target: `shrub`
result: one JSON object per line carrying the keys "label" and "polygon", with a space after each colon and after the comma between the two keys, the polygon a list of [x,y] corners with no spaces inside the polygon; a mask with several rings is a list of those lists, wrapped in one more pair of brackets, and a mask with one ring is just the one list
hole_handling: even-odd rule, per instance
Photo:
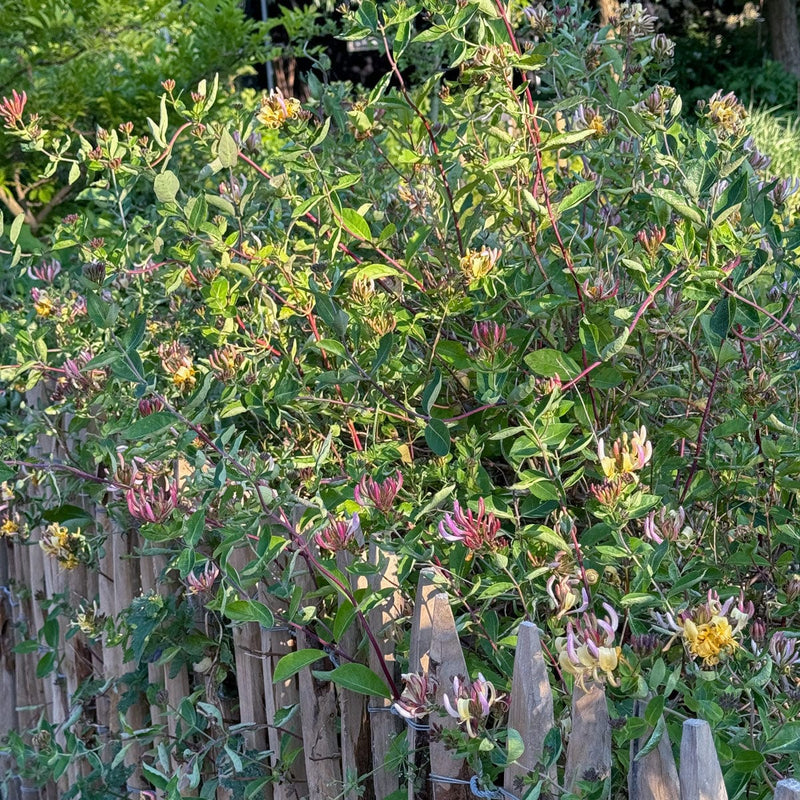
{"label": "shrub", "polygon": [[[307,104],[274,93],[229,124],[208,118],[216,93],[208,84],[181,102],[170,87],[154,131],[110,129],[69,149],[39,130],[22,104],[5,100],[6,132],[61,165],[72,159],[89,178],[80,211],[56,224],[45,253],[31,256],[20,243],[21,217],[5,228],[14,295],[0,321],[5,344],[7,518],[3,530],[14,548],[37,539],[62,569],[107,559],[112,539],[103,520],[75,512],[75,497],[88,494],[160,556],[182,591],[144,596],[112,620],[82,610],[78,636],[117,637],[126,643],[128,705],[141,699],[149,664],[195,665],[196,690],[174,713],[180,731],[158,763],[193,754],[174,774],[211,797],[223,775],[276,780],[292,759],[288,744],[274,773],[262,755],[245,752],[217,709],[232,675],[231,625],[278,620],[335,649],[349,628],[362,637],[369,598],[348,588],[348,576],[371,571],[366,544],[398,557],[400,588],[411,599],[422,566],[433,566],[453,598],[475,692],[494,699],[506,692],[519,620],[536,620],[561,669],[556,716],[566,715],[565,691],[574,681],[608,683],[620,763],[627,764],[626,742],[642,733],[631,717],[634,699],[655,695],[669,714],[660,734],[675,738],[675,720],[696,714],[712,722],[731,791],[765,798],[773,774],[792,770],[798,696],[793,631],[798,610],[796,330],[792,318],[797,280],[796,184],[773,178],[747,137],[747,114],[732,94],[709,97],[696,127],[683,121],[680,97],[662,82],[672,48],[639,5],[624,7],[616,31],[596,29],[571,5],[511,15],[502,2],[415,2],[382,8],[366,0],[346,12],[347,37],[382,40],[394,69],[375,89],[355,98],[313,79]],[[448,741],[488,784],[498,779],[507,731],[501,714],[475,720],[457,711],[464,725]],[[412,42],[442,48],[443,67],[411,90],[396,65]],[[37,434],[68,428],[67,452],[43,465],[25,455]],[[59,759],[38,757],[24,732],[8,745],[22,771],[45,777]],[[72,756],[90,760],[84,790],[120,762],[91,760],[74,742]],[[280,139],[280,152],[261,153],[266,132]],[[39,497],[33,489],[47,479],[58,490]],[[625,796],[618,774],[608,792]],[[401,662],[409,644],[397,637]],[[175,155],[181,141],[192,157]]]}

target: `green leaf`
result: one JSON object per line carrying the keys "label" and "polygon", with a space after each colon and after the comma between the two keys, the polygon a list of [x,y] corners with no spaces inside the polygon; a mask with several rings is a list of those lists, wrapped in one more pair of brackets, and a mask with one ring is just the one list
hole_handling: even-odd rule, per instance
{"label": "green leaf", "polygon": [[390,355],[394,342],[394,337],[392,333],[387,333],[382,336],[374,360],[370,369],[370,374],[374,374],[385,362]]}
{"label": "green leaf", "polygon": [[518,760],[523,754],[525,750],[524,742],[519,732],[513,728],[509,728],[507,732],[507,742],[506,763],[509,764]]}
{"label": "green leaf", "polygon": [[86,294],[87,308],[87,313],[92,323],[100,329],[104,329],[108,327],[109,323],[109,304],[103,300],[95,292],[89,292]]}
{"label": "green leaf", "polygon": [[0,483],[11,480],[16,477],[18,470],[14,468],[8,466],[0,462]]}
{"label": "green leaf", "polygon": [[312,343],[315,348],[325,352],[331,353],[342,358],[346,358],[347,354],[344,345],[338,341],[331,339],[322,339]]}
{"label": "green leaf", "polygon": [[558,204],[558,213],[560,214],[580,204],[593,193],[595,189],[595,185],[594,181],[585,181],[577,184]]}
{"label": "green leaf", "polygon": [[12,652],[19,654],[30,654],[38,651],[40,646],[38,641],[33,640],[25,640],[15,645]]}
{"label": "green leaf", "polygon": [[712,333],[719,337],[720,341],[726,338],[730,329],[735,313],[735,300],[728,296],[720,299],[716,306],[709,323],[709,328]]}
{"label": "green leaf", "polygon": [[173,414],[166,411],[159,411],[141,418],[122,431],[122,435],[129,440],[133,440],[149,436],[164,430],[177,422]]}
{"label": "green leaf", "polygon": [[616,338],[602,349],[600,356],[603,361],[607,360],[617,355],[622,349],[628,340],[629,332],[626,327],[621,335]]}
{"label": "green leaf", "polygon": [[170,170],[166,170],[155,177],[153,188],[157,199],[162,203],[167,203],[174,202],[177,196],[180,186],[177,176]]}
{"label": "green leaf", "polygon": [[682,196],[675,191],[661,187],[656,187],[651,190],[653,195],[664,201],[682,216],[687,219],[699,225],[703,225],[703,218],[699,210],[686,204]]}
{"label": "green leaf", "polygon": [[309,149],[315,147],[321,144],[325,139],[329,132],[332,118],[328,117],[317,134],[309,145]]}
{"label": "green leaf", "polygon": [[442,385],[442,376],[440,370],[436,367],[433,377],[423,391],[421,401],[421,407],[424,414],[428,415],[432,406],[439,395]]}
{"label": "green leaf", "polygon": [[527,366],[538,375],[546,377],[553,377],[557,375],[563,380],[572,379],[580,373],[580,368],[574,360],[565,354],[553,349],[544,348],[528,354],[524,359]]}
{"label": "green leaf", "polygon": [[425,438],[428,445],[435,454],[441,457],[445,456],[449,453],[451,444],[450,434],[446,424],[441,419],[431,419],[426,426],[425,431]]}
{"label": "green leaf", "polygon": [[184,535],[184,540],[189,547],[194,548],[199,542],[205,528],[205,510],[200,508],[190,516],[186,523],[186,531]]}
{"label": "green leaf", "polygon": [[287,654],[280,659],[276,665],[273,674],[273,682],[278,683],[286,680],[317,661],[327,657],[324,651],[316,649],[302,649],[295,652]]}
{"label": "green leaf", "polygon": [[368,241],[371,241],[372,235],[369,226],[363,216],[356,211],[348,208],[343,208],[341,212],[342,221],[348,230],[358,238]]}
{"label": "green leaf", "polygon": [[239,153],[239,149],[230,133],[226,129],[222,134],[219,140],[217,154],[223,168],[232,168],[236,166]]}
{"label": "green leaf", "polygon": [[21,231],[25,216],[24,213],[19,213],[14,219],[10,227],[9,234],[9,238],[12,245],[16,245],[18,239]]}
{"label": "green leaf", "polygon": [[666,731],[666,724],[663,716],[659,716],[658,721],[651,735],[646,743],[636,755],[633,761],[638,761],[643,758],[655,749],[658,745]]}
{"label": "green leaf", "polygon": [[765,759],[763,755],[757,751],[751,750],[739,750],[734,753],[733,763],[733,767],[737,772],[749,773],[755,771],[764,763]]}
{"label": "green leaf", "polygon": [[36,677],[39,679],[46,677],[52,670],[54,666],[56,653],[52,651],[47,653],[39,659],[36,669]]}
{"label": "green leaf", "polygon": [[344,688],[362,694],[387,698],[391,698],[391,692],[382,679],[366,666],[356,663],[348,663],[340,666],[332,671],[323,673],[315,673],[319,677],[323,677]]}

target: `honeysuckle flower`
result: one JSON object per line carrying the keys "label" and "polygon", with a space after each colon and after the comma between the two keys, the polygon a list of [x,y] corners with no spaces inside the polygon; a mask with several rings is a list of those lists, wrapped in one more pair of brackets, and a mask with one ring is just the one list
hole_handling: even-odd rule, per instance
{"label": "honeysuckle flower", "polygon": [[722,657],[732,654],[739,645],[735,637],[744,629],[754,610],[752,602],[745,602],[742,593],[734,606],[735,598],[729,598],[722,604],[716,591],[709,590],[706,602],[691,609],[684,610],[675,617],[670,613],[663,615],[656,613],[656,618],[661,626],[678,634],[682,637],[685,646],[692,656],[702,659],[704,666],[711,667],[719,663]]}
{"label": "honeysuckle flower", "polygon": [[670,60],[674,57],[675,47],[675,43],[664,34],[660,33],[654,36],[650,44],[650,49],[655,60],[662,63]]}
{"label": "honeysuckle flower", "polygon": [[186,580],[189,595],[204,595],[209,594],[212,590],[215,582],[219,576],[220,571],[216,564],[211,561],[207,561],[203,570],[198,573],[192,572],[187,575]]}
{"label": "honeysuckle flower", "polygon": [[771,637],[769,645],[769,652],[773,662],[778,669],[782,671],[787,671],[796,666],[800,663],[800,653],[797,649],[797,639],[788,637],[786,631],[778,631]]}
{"label": "honeysuckle flower", "polygon": [[262,98],[261,107],[256,117],[266,128],[279,128],[286,120],[298,118],[302,115],[302,111],[300,101],[294,98],[285,98],[280,89],[272,89],[268,96]]}
{"label": "honeysuckle flower", "polygon": [[611,21],[621,38],[638,38],[651,35],[653,33],[657,18],[646,11],[642,4],[638,3],[625,3],[621,4],[617,15]]}
{"label": "honeysuckle flower", "polygon": [[158,351],[165,372],[171,375],[172,382],[181,392],[191,390],[196,385],[196,372],[189,349],[177,342],[159,345]]}
{"label": "honeysuckle flower", "polygon": [[21,527],[19,521],[13,516],[9,515],[4,517],[1,525],[0,526],[0,539],[13,537],[19,534]]}
{"label": "honeysuckle flower", "polygon": [[91,606],[80,606],[77,611],[75,621],[71,624],[83,633],[83,634],[92,639],[99,637],[106,620],[106,615],[102,614],[95,600]]}
{"label": "honeysuckle flower", "polygon": [[24,90],[20,95],[16,90],[12,90],[12,97],[10,98],[4,96],[0,102],[0,116],[3,120],[4,127],[10,128],[14,128],[22,124],[22,117],[27,100],[27,96]]}
{"label": "honeysuckle flower", "polygon": [[48,555],[55,558],[66,569],[70,570],[76,568],[80,563],[80,557],[85,553],[87,546],[86,540],[80,529],[70,531],[57,523],[51,523],[42,534],[39,543],[40,548]]}
{"label": "honeysuckle flower", "polygon": [[165,476],[156,477],[148,473],[141,481],[134,480],[134,484],[127,489],[125,495],[129,512],[135,518],[141,521],[160,524],[170,517],[179,504],[179,492],[177,480],[170,480]]}
{"label": "honeysuckle flower", "polygon": [[501,522],[490,512],[486,512],[484,499],[479,497],[476,515],[471,510],[463,511],[458,501],[454,501],[454,509],[452,513],[446,514],[444,520],[439,523],[438,530],[443,539],[450,542],[460,542],[470,550],[489,549],[497,549],[505,544],[503,537],[498,535],[501,528]]}
{"label": "honeysuckle flower", "polygon": [[590,604],[588,594],[580,576],[552,574],[546,583],[546,590],[553,603],[557,620],[569,613],[577,614],[585,612]]}
{"label": "honeysuckle flower", "polygon": [[377,481],[370,476],[363,475],[356,486],[354,492],[354,498],[356,503],[365,508],[372,507],[385,514],[389,514],[393,508],[395,499],[403,484],[403,476],[398,469],[393,477],[388,477],[382,481]]}
{"label": "honeysuckle flower", "polygon": [[490,273],[497,263],[502,253],[498,248],[491,249],[487,247],[484,247],[480,250],[469,249],[460,260],[459,264],[461,271],[464,276],[470,283],[486,277]]}
{"label": "honeysuckle flower", "polygon": [[59,310],[59,305],[47,295],[45,291],[34,288],[31,291],[31,297],[33,301],[33,307],[39,317],[48,318],[58,314]]}
{"label": "honeysuckle flower", "polygon": [[471,353],[483,355],[491,361],[501,353],[510,353],[514,349],[512,344],[506,342],[507,332],[506,325],[491,321],[475,322],[471,331],[474,343]]}
{"label": "honeysuckle flower", "polygon": [[598,443],[598,456],[603,472],[608,480],[619,476],[632,474],[641,469],[647,464],[652,456],[652,444],[648,441],[646,428],[642,426],[639,431],[634,432],[629,440],[627,432],[613,443],[610,456],[606,455],[604,440],[601,438]]}
{"label": "honeysuckle flower", "polygon": [[650,257],[654,259],[666,237],[666,229],[663,227],[658,227],[650,225],[637,232],[635,239],[643,248]]}
{"label": "honeysuckle flower", "polygon": [[453,702],[446,692],[443,696],[444,708],[449,715],[457,720],[465,729],[470,738],[476,738],[483,720],[489,717],[494,706],[503,701],[504,695],[497,693],[492,683],[486,680],[483,675],[479,673],[478,678],[470,684],[457,675],[453,679]]}
{"label": "honeysuckle flower", "polygon": [[439,682],[435,676],[426,671],[416,673],[406,673],[401,676],[405,687],[400,697],[393,705],[393,709],[400,715],[409,720],[416,721],[428,715],[436,706],[435,700]]}
{"label": "honeysuckle flower", "polygon": [[664,540],[675,542],[682,536],[689,537],[693,532],[691,526],[686,524],[686,516],[685,511],[681,505],[676,509],[669,509],[662,507],[657,513],[655,510],[649,513],[643,522],[644,536],[655,544],[661,544]]}
{"label": "honeysuckle flower", "polygon": [[209,357],[209,363],[211,370],[219,382],[227,383],[235,379],[245,359],[243,354],[232,345],[228,345],[214,350]]}
{"label": "honeysuckle flower", "polygon": [[61,263],[55,259],[48,261],[44,261],[40,264],[36,266],[30,265],[27,271],[29,277],[50,284],[54,281],[57,276],[61,271]]}
{"label": "honeysuckle flower", "polygon": [[614,508],[617,504],[623,495],[625,488],[628,483],[625,478],[630,476],[618,476],[610,480],[605,480],[600,484],[594,483],[590,485],[589,489],[595,500],[603,506],[609,508]]}
{"label": "honeysuckle flower", "polygon": [[314,539],[319,547],[334,553],[351,550],[358,545],[357,534],[361,529],[359,516],[354,513],[349,520],[335,520],[322,530],[316,533]]}
{"label": "honeysuckle flower", "polygon": [[600,113],[597,109],[580,104],[573,114],[572,121],[572,128],[577,131],[586,130],[591,130],[599,137],[605,135],[608,131],[606,123]]}
{"label": "honeysuckle flower", "polygon": [[579,621],[568,620],[566,636],[556,639],[556,647],[560,665],[564,671],[574,676],[578,685],[585,690],[587,680],[590,679],[597,683],[607,682],[614,686],[618,685],[613,673],[619,664],[620,647],[615,645],[615,633],[619,623],[618,616],[613,608],[607,604],[602,604],[608,615],[607,619],[599,619],[592,613],[585,613]]}
{"label": "honeysuckle flower", "polygon": [[772,160],[771,157],[761,152],[758,148],[752,136],[748,136],[742,144],[742,149],[748,156],[748,160],[754,170],[764,171],[770,166]]}
{"label": "honeysuckle flower", "polygon": [[704,114],[721,135],[728,136],[738,135],[744,127],[744,121],[748,115],[746,109],[733,92],[724,94],[720,89],[709,100]]}

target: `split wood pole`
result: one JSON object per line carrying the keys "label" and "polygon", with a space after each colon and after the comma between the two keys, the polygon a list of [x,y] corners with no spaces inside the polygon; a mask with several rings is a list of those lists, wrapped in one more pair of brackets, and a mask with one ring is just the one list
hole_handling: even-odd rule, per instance
{"label": "split wood pole", "polygon": [[[640,737],[631,741],[629,774],[628,778],[629,800],[673,800],[680,796],[680,784],[677,769],[668,734],[665,728],[657,746],[644,756],[640,756],[643,747],[649,739],[653,731],[649,729]],[[635,717],[642,717],[647,701],[635,700],[633,713]]]}
{"label": "split wood pole", "polygon": [[[519,626],[512,678],[511,701],[508,726],[519,733],[524,744],[524,751],[518,761],[506,766],[504,778],[504,789],[511,794],[519,794],[519,790],[515,784],[523,777],[536,770],[543,753],[545,736],[554,726],[553,698],[547,669],[542,653],[539,630],[532,622],[524,621]],[[549,777],[556,779],[555,765],[549,771]]]}
{"label": "split wood pole", "polygon": [[785,779],[776,783],[776,789],[774,797],[774,800],[800,800],[800,781],[793,779]]}
{"label": "split wood pole", "polygon": [[680,750],[680,778],[681,800],[727,800],[728,797],[709,724],[704,720],[691,719],[684,722]]}
{"label": "split wood pole", "polygon": [[610,779],[611,767],[611,729],[604,687],[590,680],[584,689],[576,681],[572,697],[572,728],[568,744],[564,780],[567,790],[573,792],[577,790],[579,781],[604,782]]}

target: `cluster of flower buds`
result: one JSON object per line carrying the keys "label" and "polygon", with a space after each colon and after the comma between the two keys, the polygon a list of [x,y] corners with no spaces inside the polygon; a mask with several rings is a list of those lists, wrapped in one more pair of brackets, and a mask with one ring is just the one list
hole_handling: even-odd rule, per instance
{"label": "cluster of flower buds", "polygon": [[502,251],[498,248],[492,248],[484,247],[480,250],[469,249],[460,260],[459,265],[462,274],[467,281],[471,283],[486,277],[494,268],[502,255]]}
{"label": "cluster of flower buds", "polygon": [[354,513],[349,520],[334,520],[323,529],[315,534],[314,539],[318,546],[322,549],[335,553],[342,551],[355,551],[360,545],[359,541],[361,529],[359,516]]}
{"label": "cluster of flower buds", "polygon": [[164,404],[161,398],[157,396],[142,397],[138,403],[138,411],[140,416],[145,417],[163,410]]}
{"label": "cluster of flower buds", "polygon": [[28,275],[33,279],[41,281],[48,284],[52,284],[55,279],[62,269],[61,263],[55,259],[49,261],[45,260],[36,266],[30,265],[27,271]]}
{"label": "cluster of flower buds", "polygon": [[566,672],[574,676],[578,685],[586,691],[586,681],[590,679],[597,683],[607,682],[614,686],[618,685],[613,674],[619,663],[620,648],[615,645],[615,635],[619,622],[618,616],[612,607],[604,602],[603,606],[609,616],[605,619],[598,619],[594,613],[585,613],[579,621],[568,620],[566,637],[559,637],[556,641],[560,666]]}
{"label": "cluster of flower buds", "polygon": [[666,229],[663,227],[657,227],[652,225],[637,232],[635,239],[640,244],[651,259],[655,258],[660,248],[666,237]]}
{"label": "cluster of flower buds", "polygon": [[650,43],[650,49],[656,63],[663,64],[671,62],[674,57],[675,49],[675,43],[664,34],[660,33],[654,36]]}
{"label": "cluster of flower buds", "polygon": [[63,366],[64,376],[73,390],[80,393],[95,393],[101,390],[107,377],[107,372],[104,368],[96,369],[86,369],[87,364],[93,359],[92,351],[84,350],[73,359],[67,359]]}
{"label": "cluster of flower buds", "polygon": [[772,161],[771,157],[761,152],[758,148],[755,141],[752,136],[748,136],[742,144],[743,151],[747,154],[749,163],[755,170],[762,171],[767,169],[770,165]]}
{"label": "cluster of flower buds", "polygon": [[171,375],[172,383],[181,391],[191,390],[196,385],[196,372],[190,350],[178,342],[173,342],[169,344],[164,343],[159,346],[158,351],[164,371]]}
{"label": "cluster of flower buds", "polygon": [[56,522],[47,527],[41,536],[39,543],[41,549],[48,555],[54,557],[66,569],[70,570],[76,568],[87,553],[88,548],[86,540],[80,529],[71,531]]}
{"label": "cluster of flower buds", "polygon": [[433,711],[437,709],[436,696],[439,684],[435,676],[426,671],[416,673],[408,673],[401,676],[404,684],[404,688],[399,699],[391,707],[401,716],[408,720],[417,721],[425,717]]}
{"label": "cluster of flower buds", "polygon": [[227,383],[234,380],[239,373],[241,367],[245,359],[243,354],[237,348],[229,344],[221,348],[215,349],[209,357],[209,365],[213,374],[220,382]]}
{"label": "cluster of flower buds", "polygon": [[658,85],[651,91],[649,95],[635,105],[632,110],[645,116],[655,118],[662,118],[666,116],[676,95],[675,89],[668,86]]}
{"label": "cluster of flower buds", "polygon": [[554,20],[547,8],[540,3],[535,6],[525,7],[524,12],[528,19],[532,31],[535,36],[542,37],[554,29]]}
{"label": "cluster of flower buds", "polygon": [[644,536],[650,541],[658,545],[666,541],[676,542],[681,537],[691,537],[693,531],[690,525],[686,524],[686,515],[682,506],[675,509],[669,509],[662,507],[658,512],[654,511],[650,512],[644,520]]}
{"label": "cluster of flower buds", "polygon": [[604,440],[601,438],[598,443],[598,458],[603,472],[607,479],[612,479],[625,475],[631,475],[640,470],[649,462],[652,456],[652,444],[648,441],[646,428],[642,426],[639,431],[635,431],[629,438],[626,432],[613,443],[610,455],[606,455]]}
{"label": "cluster of flower buds", "polygon": [[398,469],[393,477],[388,477],[382,481],[378,481],[367,475],[363,475],[356,486],[354,492],[354,500],[363,508],[371,507],[385,514],[389,514],[393,509],[395,500],[403,484],[403,477]]}
{"label": "cluster of flower buds", "polygon": [[478,678],[470,683],[458,676],[453,677],[453,698],[452,702],[447,692],[443,696],[443,702],[446,712],[464,726],[469,738],[476,738],[481,728],[494,710],[501,712],[506,711],[505,696],[497,693],[492,683],[486,680],[483,675],[479,673]]}
{"label": "cluster of flower buds", "polygon": [[482,357],[492,363],[500,354],[508,354],[514,351],[514,347],[511,343],[506,341],[507,333],[506,325],[491,321],[484,321],[479,323],[474,323],[471,331],[474,343],[470,350],[473,355]]}
{"label": "cluster of flower buds", "polygon": [[98,285],[102,285],[105,279],[107,267],[106,262],[101,259],[94,259],[82,265],[82,274],[87,280]]}
{"label": "cluster of flower buds", "polygon": [[186,584],[188,588],[188,594],[201,597],[207,597],[212,591],[215,583],[220,573],[219,567],[210,560],[208,560],[203,570],[189,573],[186,578]]}
{"label": "cluster of flower buds", "polygon": [[142,522],[160,524],[167,520],[178,506],[180,494],[177,480],[171,479],[166,474],[138,473],[134,466],[134,472],[126,489],[125,496],[128,509],[131,515]]}
{"label": "cluster of flower buds", "polygon": [[741,592],[737,601],[733,596],[721,604],[718,594],[715,590],[709,590],[706,602],[681,612],[675,617],[670,613],[665,615],[655,614],[657,621],[664,629],[680,635],[687,649],[693,657],[700,658],[707,667],[716,665],[723,656],[733,653],[739,645],[735,637],[745,628],[754,612],[754,607],[751,601],[745,601]]}
{"label": "cluster of flower buds", "polygon": [[477,507],[477,515],[470,510],[465,512],[457,501],[454,502],[454,509],[452,514],[448,512],[438,526],[438,530],[443,539],[450,542],[459,542],[471,550],[495,550],[506,545],[506,541],[501,534],[501,521],[490,512],[486,512],[484,499],[479,497]]}
{"label": "cluster of flower buds", "polygon": [[590,492],[596,501],[602,506],[607,509],[614,509],[625,494],[626,488],[633,483],[633,476],[630,474],[618,475],[612,478],[603,480],[602,483],[592,483],[589,488]]}
{"label": "cluster of flower buds", "polygon": [[27,94],[23,91],[20,95],[16,90],[12,90],[12,98],[4,97],[0,101],[0,118],[2,118],[4,127],[12,129],[20,128],[24,128],[23,117],[24,110],[27,100]]}
{"label": "cluster of flower buds", "polygon": [[227,200],[235,205],[240,203],[247,187],[247,178],[243,175],[237,176],[231,176],[227,182],[223,182],[219,184],[219,193],[221,198]]}

